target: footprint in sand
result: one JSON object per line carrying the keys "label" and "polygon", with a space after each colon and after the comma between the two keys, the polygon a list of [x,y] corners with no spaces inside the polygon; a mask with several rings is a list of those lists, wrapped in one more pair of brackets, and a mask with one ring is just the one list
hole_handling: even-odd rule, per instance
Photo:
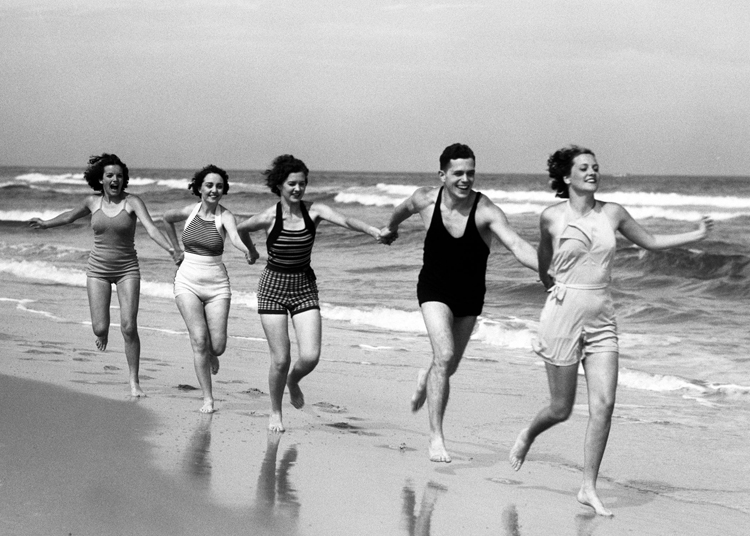
{"label": "footprint in sand", "polygon": [[336,414],[340,413],[344,413],[348,411],[345,407],[338,406],[327,402],[319,402],[312,405],[317,408],[321,411],[328,413],[332,413]]}
{"label": "footprint in sand", "polygon": [[118,367],[110,365],[106,365],[102,368],[107,371],[119,371],[122,370]]}

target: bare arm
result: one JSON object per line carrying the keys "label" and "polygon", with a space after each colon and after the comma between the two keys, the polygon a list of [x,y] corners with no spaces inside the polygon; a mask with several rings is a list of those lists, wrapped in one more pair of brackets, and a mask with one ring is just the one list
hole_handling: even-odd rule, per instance
{"label": "bare arm", "polygon": [[166,236],[156,227],[143,201],[137,196],[131,194],[126,198],[133,208],[136,215],[143,225],[150,237],[160,246],[168,252],[177,263],[178,251],[173,248]]}
{"label": "bare arm", "polygon": [[404,221],[413,215],[419,213],[431,203],[428,193],[432,188],[428,187],[424,187],[418,189],[408,198],[399,205],[395,207],[387,224],[380,232],[381,241],[389,240],[393,241],[398,235],[398,226]]}
{"label": "bare arm", "polygon": [[336,225],[355,231],[370,235],[377,240],[380,238],[380,230],[374,226],[370,225],[363,221],[355,218],[345,216],[337,212],[326,205],[316,203],[312,209],[323,220],[328,221]]}
{"label": "bare arm", "polygon": [[180,253],[183,251],[174,224],[180,221],[185,221],[189,215],[190,211],[193,209],[194,205],[190,205],[180,209],[171,209],[165,212],[163,218],[163,223],[166,235],[175,251]]}
{"label": "bare arm", "polygon": [[521,264],[535,271],[538,271],[538,266],[537,253],[533,246],[519,236],[512,228],[509,224],[505,215],[502,210],[486,198],[482,201],[483,209],[488,211],[489,220],[489,227],[492,233],[515,257]]}
{"label": "bare arm", "polygon": [[254,264],[259,257],[259,255],[247,232],[245,239],[241,238],[238,232],[235,217],[229,210],[223,208],[222,217],[222,223],[226,231],[227,235],[230,239],[233,245],[244,254],[249,264]]}
{"label": "bare arm", "polygon": [[613,215],[617,224],[617,230],[629,240],[639,246],[649,250],[659,250],[686,245],[703,239],[709,234],[713,227],[713,220],[709,217],[703,217],[697,230],[684,233],[669,235],[655,235],[649,232],[633,219],[627,210],[615,203],[607,203],[606,206]]}
{"label": "bare arm", "polygon": [[51,219],[47,220],[42,220],[39,218],[33,218],[28,221],[28,225],[35,229],[46,229],[66,225],[71,223],[91,213],[90,206],[90,202],[93,196],[88,196],[82,205],[73,209],[66,211]]}

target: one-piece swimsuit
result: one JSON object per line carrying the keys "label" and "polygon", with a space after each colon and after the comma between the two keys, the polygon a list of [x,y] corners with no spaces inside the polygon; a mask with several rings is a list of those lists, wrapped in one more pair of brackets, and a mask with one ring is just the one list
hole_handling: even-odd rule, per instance
{"label": "one-piece swimsuit", "polygon": [[139,263],[134,245],[134,240],[136,228],[136,213],[128,213],[126,209],[127,199],[121,200],[119,211],[113,216],[107,215],[102,209],[103,198],[100,198],[98,207],[91,215],[91,227],[94,232],[94,244],[89,256],[87,271],[87,276],[92,278],[99,279],[112,283],[117,283],[131,278],[140,279]]}

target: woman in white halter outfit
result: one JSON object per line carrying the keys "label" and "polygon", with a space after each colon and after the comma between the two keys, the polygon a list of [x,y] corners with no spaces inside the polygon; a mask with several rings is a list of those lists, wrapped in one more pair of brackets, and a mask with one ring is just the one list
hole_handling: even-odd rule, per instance
{"label": "woman in white halter outfit", "polygon": [[600,183],[599,167],[593,152],[582,147],[570,146],[557,151],[547,160],[551,186],[565,201],[546,208],[540,218],[541,239],[538,252],[540,277],[549,293],[540,321],[538,336],[533,345],[535,351],[545,362],[551,397],[550,405],[539,412],[528,427],[521,431],[510,453],[510,463],[516,471],[520,469],[532,443],[538,435],[569,417],[575,401],[578,365],[582,361],[588,388],[589,420],[585,439],[583,482],[577,497],[578,501],[593,508],[598,515],[613,515],[604,506],[596,491],[596,483],[610,428],[617,384],[619,351],[614,309],[609,287],[612,263],[616,249],[616,231],[635,244],[651,251],[685,245],[705,238],[713,224],[710,218],[704,218],[698,230],[675,235],[653,235],[638,224],[623,207],[615,203],[597,201],[595,195]]}
{"label": "woman in white halter outfit", "polygon": [[196,205],[189,205],[181,209],[167,211],[164,216],[166,231],[176,251],[182,251],[174,226],[174,222],[185,221],[182,239],[184,258],[175,276],[174,289],[175,299],[189,332],[194,358],[195,371],[203,393],[202,414],[215,412],[211,375],[219,371],[219,357],[225,350],[227,338],[227,324],[231,295],[228,275],[222,259],[225,237],[229,237],[235,247],[244,253],[249,264],[253,264],[259,256],[251,241],[243,242],[237,232],[235,219],[231,212],[218,203],[229,188],[227,172],[211,164],[197,172],[188,185],[193,194],[201,198],[201,202]]}

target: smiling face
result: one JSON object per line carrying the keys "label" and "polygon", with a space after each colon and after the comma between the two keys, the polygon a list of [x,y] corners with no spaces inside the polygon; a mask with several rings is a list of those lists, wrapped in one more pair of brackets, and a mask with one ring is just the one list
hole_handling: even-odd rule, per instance
{"label": "smiling face", "polygon": [[439,172],[439,176],[444,185],[445,189],[450,195],[460,198],[465,198],[469,196],[475,180],[475,162],[472,157],[467,159],[452,159],[446,169]]}
{"label": "smiling face", "polygon": [[588,192],[596,192],[600,182],[599,166],[595,157],[590,154],[580,154],[574,158],[569,175],[563,178],[565,182],[571,190],[583,193]]}
{"label": "smiling face", "polygon": [[121,194],[124,182],[124,174],[122,168],[118,165],[114,164],[105,166],[102,175],[102,190],[107,197],[116,197]]}
{"label": "smiling face", "polygon": [[295,173],[290,173],[283,183],[281,185],[280,190],[281,196],[291,203],[296,203],[300,202],[304,194],[307,184],[307,180],[303,172],[297,172]]}
{"label": "smiling face", "polygon": [[216,173],[208,173],[205,177],[201,185],[200,192],[202,201],[213,203],[217,203],[223,195],[224,189],[224,180],[222,176]]}

